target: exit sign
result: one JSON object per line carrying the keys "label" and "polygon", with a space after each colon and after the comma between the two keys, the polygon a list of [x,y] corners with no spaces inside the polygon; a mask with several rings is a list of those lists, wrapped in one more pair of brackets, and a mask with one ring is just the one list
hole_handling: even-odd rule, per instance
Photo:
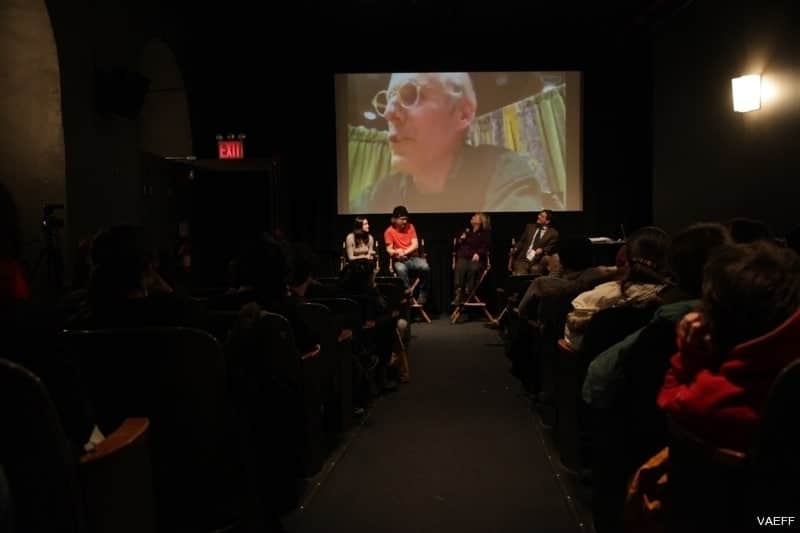
{"label": "exit sign", "polygon": [[218,140],[218,159],[244,159],[244,146],[242,140]]}

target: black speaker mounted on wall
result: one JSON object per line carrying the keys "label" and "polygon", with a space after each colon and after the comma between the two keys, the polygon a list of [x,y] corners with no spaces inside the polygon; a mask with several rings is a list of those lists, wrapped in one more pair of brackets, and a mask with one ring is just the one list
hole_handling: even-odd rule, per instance
{"label": "black speaker mounted on wall", "polygon": [[134,119],[139,115],[150,85],[150,79],[140,74],[121,67],[96,69],[94,75],[94,83],[95,105],[100,114],[115,114],[125,118]]}

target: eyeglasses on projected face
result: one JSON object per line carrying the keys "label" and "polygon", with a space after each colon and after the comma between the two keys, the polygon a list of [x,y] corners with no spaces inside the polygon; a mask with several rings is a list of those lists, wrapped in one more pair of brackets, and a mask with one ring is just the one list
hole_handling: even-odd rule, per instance
{"label": "eyeglasses on projected face", "polygon": [[413,109],[419,105],[421,98],[421,93],[424,85],[414,81],[407,81],[397,87],[387,90],[381,90],[373,97],[372,104],[377,114],[382,117],[385,117],[390,102],[396,98],[400,105],[406,109]]}

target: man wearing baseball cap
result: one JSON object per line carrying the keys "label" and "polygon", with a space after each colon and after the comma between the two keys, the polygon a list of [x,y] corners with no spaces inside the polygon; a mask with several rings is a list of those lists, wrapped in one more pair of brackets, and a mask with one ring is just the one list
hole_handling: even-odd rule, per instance
{"label": "man wearing baseball cap", "polygon": [[384,240],[387,252],[393,263],[393,268],[402,281],[407,291],[411,287],[410,276],[418,276],[420,280],[418,302],[423,305],[426,301],[426,283],[430,268],[425,258],[420,256],[418,239],[414,225],[409,222],[409,213],[405,206],[396,206],[393,211],[390,226],[384,231]]}

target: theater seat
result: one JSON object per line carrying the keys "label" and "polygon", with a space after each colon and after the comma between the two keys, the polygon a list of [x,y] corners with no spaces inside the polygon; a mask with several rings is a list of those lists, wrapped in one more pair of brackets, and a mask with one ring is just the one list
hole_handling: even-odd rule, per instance
{"label": "theater seat", "polygon": [[100,428],[117,427],[123,419],[132,416],[144,416],[150,418],[152,441],[151,448],[157,523],[159,530],[182,531],[211,531],[238,523],[242,515],[242,466],[232,418],[225,362],[221,347],[214,337],[203,331],[188,328],[165,327],[161,328],[136,328],[65,332],[61,338],[68,354],[80,363]]}
{"label": "theater seat", "polygon": [[0,461],[4,466],[13,505],[13,520],[15,531],[35,533],[127,533],[155,531],[151,469],[148,447],[148,433],[149,421],[145,418],[129,418],[92,451],[78,458],[73,457],[49,394],[40,380],[27,369],[0,358]]}

